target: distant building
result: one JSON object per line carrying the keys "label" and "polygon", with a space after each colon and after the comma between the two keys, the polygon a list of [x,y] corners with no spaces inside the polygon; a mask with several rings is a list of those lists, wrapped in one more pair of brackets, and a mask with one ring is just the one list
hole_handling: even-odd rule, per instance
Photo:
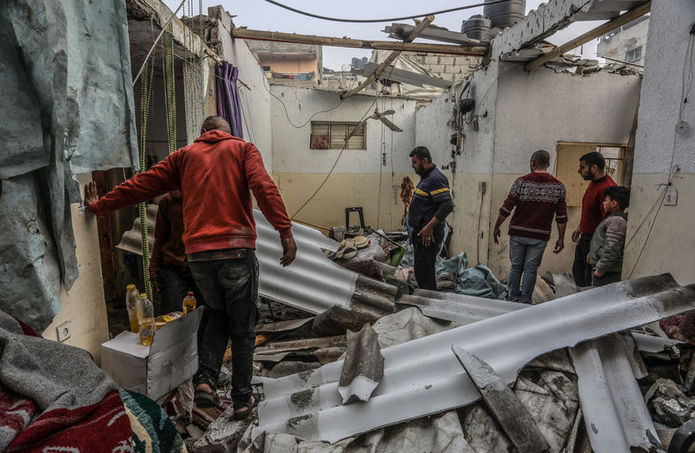
{"label": "distant building", "polygon": [[317,81],[321,79],[322,57],[322,46],[291,43],[284,43],[269,41],[252,41],[247,41],[250,51],[255,55],[268,78],[279,79],[289,79],[307,81]]}
{"label": "distant building", "polygon": [[366,57],[358,58],[357,57],[353,57],[351,63],[351,65],[352,69],[356,69],[361,70],[359,69],[364,69],[367,64],[370,60]]}
{"label": "distant building", "polygon": [[649,16],[643,16],[619,28],[605,34],[600,37],[597,49],[598,56],[609,60],[613,59],[637,65],[644,66],[644,59],[649,22]]}

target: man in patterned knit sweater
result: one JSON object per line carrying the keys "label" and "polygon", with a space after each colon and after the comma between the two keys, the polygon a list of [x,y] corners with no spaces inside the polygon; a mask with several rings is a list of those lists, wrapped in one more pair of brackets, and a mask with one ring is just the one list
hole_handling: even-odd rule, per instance
{"label": "man in patterned knit sweater", "polygon": [[543,254],[550,236],[553,218],[557,221],[558,236],[553,253],[559,253],[564,247],[564,239],[567,222],[566,191],[562,183],[547,172],[550,162],[549,152],[540,149],[532,154],[530,165],[531,172],[515,180],[503,205],[500,209],[493,233],[494,242],[499,244],[500,228],[507,217],[514,211],[508,231],[510,237],[509,241],[510,259],[511,263],[508,292],[510,301],[530,304],[532,295]]}

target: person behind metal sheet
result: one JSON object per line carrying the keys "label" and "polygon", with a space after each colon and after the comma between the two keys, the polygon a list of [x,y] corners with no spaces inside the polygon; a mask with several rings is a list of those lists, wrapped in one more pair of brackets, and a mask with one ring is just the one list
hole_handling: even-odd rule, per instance
{"label": "person behind metal sheet", "polygon": [[182,310],[182,301],[189,291],[194,291],[198,306],[204,306],[203,298],[196,286],[188,264],[185,260],[185,250],[182,238],[184,230],[182,195],[180,190],[174,190],[165,195],[159,202],[154,235],[155,239],[151,254],[149,270],[150,281],[154,290],[160,294],[162,304],[159,315]]}
{"label": "person behind metal sheet", "polygon": [[583,179],[590,182],[583,196],[580,224],[572,233],[572,241],[576,243],[575,256],[572,271],[575,282],[579,287],[589,287],[592,282],[592,267],[587,261],[592,236],[595,230],[606,214],[603,208],[604,195],[607,188],[616,185],[615,181],[606,173],[604,156],[597,152],[590,152],[580,157],[578,173]]}
{"label": "person behind metal sheet", "polygon": [[509,193],[500,210],[493,232],[494,243],[499,244],[500,226],[510,214],[514,211],[509,228],[509,252],[511,264],[509,275],[508,297],[510,301],[530,304],[537,277],[537,272],[551,234],[553,217],[557,222],[558,238],[554,247],[554,253],[559,253],[564,247],[564,239],[568,218],[566,204],[566,189],[562,183],[547,172],[550,162],[550,154],[544,150],[538,150],[533,153],[530,160],[530,173],[516,179],[512,185]]}
{"label": "person behind metal sheet", "polygon": [[444,221],[454,208],[448,180],[434,164],[429,149],[423,146],[418,146],[409,153],[413,170],[420,176],[420,180],[415,189],[408,213],[408,224],[411,229],[410,236],[414,251],[414,258],[415,276],[419,287],[423,289],[436,290],[435,261],[444,237]]}
{"label": "person behind metal sheet", "polygon": [[200,347],[199,368],[194,378],[196,406],[203,407],[219,406],[216,388],[223,357],[230,337],[232,342],[232,395],[235,419],[246,418],[258,400],[252,394],[251,384],[256,321],[258,314],[258,262],[255,256],[256,233],[251,196],[252,192],[263,214],[278,232],[283,252],[280,262],[284,267],[295,261],[296,247],[285,206],[276,186],[265,170],[260,153],[254,145],[232,135],[229,124],[220,116],[210,116],[203,123],[200,136],[190,145],[178,150],[150,169],[131,178],[99,199],[93,180],[85,186],[85,205],[97,215],[106,215],[119,208],[145,201],[168,191],[179,189],[183,195],[184,232],[182,237],[188,262],[197,287],[203,295],[208,315]]}
{"label": "person behind metal sheet", "polygon": [[595,230],[590,242],[590,249],[587,262],[592,266],[592,286],[601,286],[620,281],[621,277],[625,239],[627,228],[627,215],[624,211],[629,205],[630,192],[628,188],[623,186],[611,186],[606,189],[604,199],[603,206],[606,216]]}

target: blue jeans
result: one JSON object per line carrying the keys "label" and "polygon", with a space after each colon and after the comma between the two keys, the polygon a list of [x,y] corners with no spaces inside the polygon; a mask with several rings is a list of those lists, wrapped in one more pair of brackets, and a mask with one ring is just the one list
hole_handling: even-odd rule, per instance
{"label": "blue jeans", "polygon": [[[532,296],[537,276],[537,271],[541,263],[542,257],[548,241],[518,236],[510,235],[509,240],[509,248],[511,265],[509,279],[509,301],[531,304]],[[522,276],[523,272],[523,283],[521,282]]]}

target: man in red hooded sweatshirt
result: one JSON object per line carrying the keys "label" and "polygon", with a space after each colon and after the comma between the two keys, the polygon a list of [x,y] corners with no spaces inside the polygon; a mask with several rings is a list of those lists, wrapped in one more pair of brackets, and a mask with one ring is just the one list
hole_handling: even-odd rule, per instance
{"label": "man in red hooded sweatshirt", "polygon": [[177,150],[152,168],[126,181],[99,199],[94,181],[85,186],[85,203],[96,215],[106,215],[120,208],[145,201],[171,190],[181,190],[183,197],[184,232],[182,238],[193,278],[204,299],[207,318],[200,346],[199,368],[194,378],[196,403],[200,408],[220,405],[215,390],[225,350],[230,336],[232,341],[232,396],[235,412],[233,417],[239,419],[247,417],[256,403],[251,386],[253,353],[258,302],[258,265],[255,255],[256,232],[250,190],[263,214],[279,233],[283,251],[280,263],[285,267],[295,260],[296,248],[285,206],[277,188],[265,170],[260,153],[253,144],[231,135],[229,124],[220,116],[211,116],[204,121],[200,135],[193,144]]}

